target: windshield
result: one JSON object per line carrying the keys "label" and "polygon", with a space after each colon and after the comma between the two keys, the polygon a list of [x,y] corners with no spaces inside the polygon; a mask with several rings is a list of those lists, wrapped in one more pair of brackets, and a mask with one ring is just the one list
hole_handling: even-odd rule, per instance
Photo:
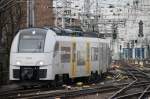
{"label": "windshield", "polygon": [[40,31],[34,31],[36,33],[32,33],[33,31],[24,31],[20,33],[19,46],[19,47],[18,51],[22,53],[39,53],[44,52],[44,48],[45,40],[46,33],[41,33],[44,31],[38,32]]}

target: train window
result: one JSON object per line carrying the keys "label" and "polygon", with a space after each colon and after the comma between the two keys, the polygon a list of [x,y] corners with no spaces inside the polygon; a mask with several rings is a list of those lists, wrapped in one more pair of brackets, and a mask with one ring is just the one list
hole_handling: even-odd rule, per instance
{"label": "train window", "polygon": [[70,60],[70,47],[63,47],[65,46],[61,47],[61,63],[67,63],[68,62],[69,64]]}
{"label": "train window", "polygon": [[92,47],[91,51],[92,51],[91,55],[92,53],[92,58],[91,56],[93,62],[94,61],[98,61],[98,48],[94,47]]}
{"label": "train window", "polygon": [[55,44],[54,53],[53,57],[55,57],[59,50],[59,43],[58,40]]}
{"label": "train window", "polygon": [[56,42],[55,47],[54,51],[55,49],[55,51],[59,51],[59,42]]}
{"label": "train window", "polygon": [[77,54],[77,65],[79,66],[83,65],[84,67],[85,61],[84,56],[84,52],[80,51],[78,51]]}
{"label": "train window", "polygon": [[35,52],[33,53],[43,52],[44,50],[45,35],[35,34],[37,35],[27,34],[20,34],[19,49],[18,48],[19,52]]}

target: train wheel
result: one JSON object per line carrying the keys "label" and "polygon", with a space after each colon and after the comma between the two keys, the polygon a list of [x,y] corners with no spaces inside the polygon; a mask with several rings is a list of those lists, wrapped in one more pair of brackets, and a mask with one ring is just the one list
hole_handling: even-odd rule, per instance
{"label": "train wheel", "polygon": [[59,86],[63,85],[64,81],[63,83],[63,75],[56,75],[55,78],[56,87],[61,87]]}
{"label": "train wheel", "polygon": [[55,79],[52,81],[51,81],[50,85],[55,88],[59,87],[58,86],[59,76],[57,75],[55,75]]}
{"label": "train wheel", "polygon": [[89,80],[88,81],[89,83],[93,83],[94,81],[94,77],[95,79],[94,74],[92,70],[90,77],[89,75]]}
{"label": "train wheel", "polygon": [[56,80],[52,80],[51,82],[50,80],[50,85],[47,87],[56,88],[57,87],[56,82]]}
{"label": "train wheel", "polygon": [[98,71],[96,71],[95,74],[95,80],[96,82],[100,80],[99,79]]}
{"label": "train wheel", "polygon": [[69,74],[64,74],[63,77],[63,83],[66,84],[70,84],[71,83],[71,79],[69,78]]}
{"label": "train wheel", "polygon": [[99,75],[99,79],[102,79],[102,72],[100,71]]}

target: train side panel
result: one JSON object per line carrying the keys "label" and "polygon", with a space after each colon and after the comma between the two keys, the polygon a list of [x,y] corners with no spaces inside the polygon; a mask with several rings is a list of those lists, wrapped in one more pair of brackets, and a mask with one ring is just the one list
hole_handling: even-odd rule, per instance
{"label": "train side panel", "polygon": [[82,77],[91,75],[91,72],[98,72],[99,74],[102,73],[106,72],[109,67],[110,64],[108,63],[109,55],[107,55],[109,48],[107,43],[101,42],[97,40],[89,38],[82,38],[68,37],[64,37],[60,36],[62,37],[55,37],[57,38],[56,42],[55,47],[53,58],[53,70],[54,75],[61,74],[68,74],[70,78],[78,77]]}

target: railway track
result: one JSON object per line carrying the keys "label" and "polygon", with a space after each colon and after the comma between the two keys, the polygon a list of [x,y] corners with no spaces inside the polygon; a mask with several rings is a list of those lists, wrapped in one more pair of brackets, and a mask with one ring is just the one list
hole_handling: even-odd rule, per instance
{"label": "railway track", "polygon": [[17,91],[10,93],[11,92],[7,93],[2,94],[1,92],[0,97],[3,99],[7,98],[5,97],[10,98],[29,98],[27,99],[33,98],[31,99],[35,98],[39,98],[54,97],[58,97],[56,96],[63,97],[72,97],[81,95],[90,94],[98,92],[102,93],[103,92],[115,90],[121,89],[120,88],[125,85],[127,84],[122,84],[121,86],[121,84],[117,86],[102,86],[100,87],[94,86],[90,88],[82,88],[84,89],[79,88],[70,90],[58,90],[54,91],[52,90],[48,90],[48,89],[44,91],[44,90],[37,89],[25,90]]}
{"label": "railway track", "polygon": [[[22,96],[23,95],[32,93],[36,93],[44,91],[50,91],[54,90],[54,88],[52,86],[51,88],[45,87],[40,87],[28,88],[24,89],[24,87],[20,87],[13,90],[10,90],[0,91],[0,96],[1,98],[0,99],[13,98],[14,99],[16,97]],[[65,89],[62,87],[59,87],[55,88],[56,89],[55,90],[60,89]]]}
{"label": "railway track", "polygon": [[[123,83],[125,84],[121,84],[109,86],[105,85],[106,86],[94,86],[90,88],[85,88],[81,89],[81,88],[70,90],[55,90],[57,91],[48,90],[48,89],[44,91],[45,90],[38,89],[26,90],[16,91],[12,93],[6,93],[2,95],[1,93],[0,96],[3,99],[7,98],[5,97],[10,98],[25,98],[29,99],[38,98],[40,99],[41,98],[58,97],[68,98],[69,97],[76,97],[84,95],[98,93],[100,94],[109,92],[116,91],[122,88],[123,87],[128,85],[128,83]],[[146,81],[142,82],[138,82],[134,83],[134,85],[132,86],[136,87],[148,85],[150,82]]]}
{"label": "railway track", "polygon": [[[19,90],[13,91],[6,93],[8,92],[1,93],[0,91],[0,95],[1,99],[11,98],[16,99],[20,98],[23,99],[33,99],[50,98],[58,97],[61,98],[67,98],[78,97],[91,94],[91,95],[96,93],[100,94],[104,93],[115,92],[109,99],[124,99],[134,97],[138,97],[138,99],[143,99],[143,97],[146,97],[150,92],[150,85],[149,76],[141,71],[134,68],[127,67],[129,68],[121,68],[122,71],[125,71],[128,76],[133,79],[132,82],[126,83],[106,85],[105,84],[103,85],[97,84],[93,86],[94,85],[88,85],[90,86],[89,88],[79,87],[70,89],[66,89],[56,90],[55,91],[48,88],[41,88],[25,90]],[[132,89],[136,89],[134,88],[140,88],[140,90],[136,92],[128,92]],[[146,79],[140,82],[141,78]]]}
{"label": "railway track", "polygon": [[[110,95],[109,99],[125,99],[133,97],[135,98],[136,96],[136,99],[138,98],[139,99],[145,99],[143,98],[147,96],[146,95],[150,93],[150,83],[144,84],[140,83],[142,84],[137,86],[135,83],[140,81],[141,79],[142,78],[148,81],[149,83],[150,79],[150,78],[147,74],[140,70],[134,67],[134,68],[130,66],[126,66],[128,67],[123,70],[126,71],[127,74],[128,72],[128,76],[133,76],[131,77],[135,80],[134,81],[130,83],[126,86],[122,88],[116,92],[111,96]],[[140,89],[136,92],[130,91],[132,88],[132,90],[136,88]],[[134,86],[135,84],[136,86],[136,87]]]}

